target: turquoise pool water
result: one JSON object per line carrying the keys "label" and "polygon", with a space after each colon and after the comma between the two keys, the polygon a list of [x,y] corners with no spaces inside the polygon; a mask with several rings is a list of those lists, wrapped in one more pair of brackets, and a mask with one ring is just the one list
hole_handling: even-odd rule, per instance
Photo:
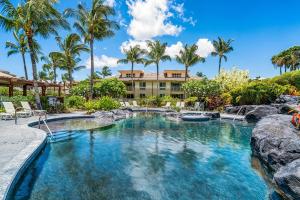
{"label": "turquoise pool water", "polygon": [[164,200],[175,199],[189,200],[194,199],[218,199],[239,200],[244,199],[255,200],[268,199],[269,187],[263,179],[252,166],[250,143],[250,139],[253,126],[247,124],[227,122],[218,120],[214,121],[197,123],[178,123],[170,121],[159,115],[152,115],[148,114],[118,122],[115,126],[108,129],[98,129],[86,131],[73,131],[70,140],[49,144],[28,170],[18,185],[11,199],[70,199],[74,200],[79,199],[91,200],[100,199],[118,200],[129,199],[160,199]]}

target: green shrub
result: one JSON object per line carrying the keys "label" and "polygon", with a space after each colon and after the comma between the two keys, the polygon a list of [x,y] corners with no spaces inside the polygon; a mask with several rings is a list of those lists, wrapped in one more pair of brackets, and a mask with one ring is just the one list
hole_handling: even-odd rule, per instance
{"label": "green shrub", "polygon": [[236,105],[249,105],[258,104],[256,105],[263,104],[269,104],[275,101],[275,99],[279,97],[280,95],[285,93],[287,91],[287,87],[274,83],[270,83],[266,81],[254,81],[250,83],[241,87],[235,89],[230,92],[232,97],[233,104]]}
{"label": "green shrub", "polygon": [[199,101],[198,100],[198,98],[196,97],[190,97],[186,99],[185,98],[185,102],[186,106],[190,106],[190,107],[195,105],[195,102]]}
{"label": "green shrub", "polygon": [[81,96],[70,96],[66,98],[65,99],[65,104],[67,107],[68,108],[73,108],[80,109],[84,107],[84,103],[86,102],[85,98]]}
{"label": "green shrub", "polygon": [[285,85],[289,85],[294,86],[298,89],[296,90],[300,90],[300,71],[291,71],[293,72],[288,72],[276,77],[269,79],[270,82],[279,84],[280,85],[284,86]]}
{"label": "green shrub", "polygon": [[[123,97],[126,93],[126,85],[121,81],[116,78],[107,78],[109,79],[105,79],[97,80],[94,85],[94,97],[100,97],[109,96],[114,98],[118,98]],[[89,93],[89,82],[85,80],[86,81],[82,81],[75,86],[70,90],[71,95],[82,96],[87,98]]]}
{"label": "green shrub", "polygon": [[204,101],[206,99],[204,98],[218,96],[221,94],[221,86],[217,82],[213,80],[204,79],[202,80],[193,80],[186,82],[188,83],[183,84],[183,88],[187,95],[188,94],[190,96],[197,97],[200,101]]}
{"label": "green shrub", "polygon": [[163,106],[166,105],[167,102],[170,102],[171,104],[171,106],[175,106],[177,101],[179,100],[170,96],[165,96],[161,98],[161,105],[159,106]]}
{"label": "green shrub", "polygon": [[95,100],[89,101],[84,104],[85,109],[89,111],[87,112],[92,112],[100,110],[110,111],[111,110],[120,108],[120,103],[112,98],[107,96],[105,96],[97,100]]}
{"label": "green shrub", "polygon": [[224,105],[228,105],[232,104],[232,97],[230,93],[222,93],[220,96],[220,97],[222,100]]}
{"label": "green shrub", "polygon": [[162,98],[155,96],[147,96],[147,97],[141,100],[141,105],[149,107],[160,107],[162,104]]}

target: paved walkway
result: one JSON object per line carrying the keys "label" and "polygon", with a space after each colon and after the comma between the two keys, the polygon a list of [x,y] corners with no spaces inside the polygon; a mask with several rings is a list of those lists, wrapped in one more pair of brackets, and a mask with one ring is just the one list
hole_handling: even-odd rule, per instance
{"label": "paved walkway", "polygon": [[[18,119],[18,125],[15,125],[15,120],[10,120],[6,121],[0,120],[0,199],[3,199],[10,185],[13,184],[13,180],[21,174],[18,174],[19,170],[23,165],[26,161],[31,159],[31,155],[46,141],[47,135],[43,130],[28,127],[27,124],[38,120],[38,117],[32,117],[26,118]],[[63,114],[49,115],[47,119],[51,119],[65,117],[70,117],[83,116],[85,113],[73,113],[71,114]]]}

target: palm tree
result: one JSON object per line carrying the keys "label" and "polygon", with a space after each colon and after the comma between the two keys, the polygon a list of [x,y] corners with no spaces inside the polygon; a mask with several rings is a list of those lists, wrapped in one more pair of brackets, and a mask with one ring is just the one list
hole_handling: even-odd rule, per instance
{"label": "palm tree", "polygon": [[234,40],[230,39],[226,41],[223,39],[219,37],[218,38],[217,42],[215,39],[213,42],[213,44],[215,51],[210,54],[213,56],[219,56],[219,64],[218,73],[220,74],[222,60],[224,57],[225,62],[227,62],[227,58],[226,54],[231,53],[229,52],[233,51],[233,47],[231,45],[233,41]]}
{"label": "palm tree", "polygon": [[205,62],[205,59],[198,55],[197,54],[198,46],[194,44],[195,45],[190,46],[186,45],[182,51],[181,49],[179,55],[176,56],[176,61],[179,63],[184,65],[185,67],[185,83],[187,80],[188,74],[188,70],[191,66],[195,65],[200,62]]}
{"label": "palm tree", "polygon": [[96,73],[100,75],[100,77],[101,75],[103,79],[108,76],[111,76],[112,74],[112,73],[109,67],[108,66],[104,66],[101,71],[97,72]]}
{"label": "palm tree", "polygon": [[111,20],[108,18],[116,13],[113,8],[106,5],[103,0],[92,0],[92,5],[90,9],[86,8],[84,5],[80,4],[77,6],[77,10],[68,9],[64,12],[66,16],[72,16],[76,18],[76,23],[75,21],[74,26],[84,38],[85,43],[88,43],[90,47],[91,61],[90,89],[90,98],[93,98],[93,87],[94,83],[93,79],[94,75],[94,44],[95,40],[102,40],[105,38],[115,36],[113,31],[119,29],[117,22]]}
{"label": "palm tree", "polygon": [[57,1],[53,0],[27,0],[16,7],[8,0],[0,0],[2,11],[0,15],[0,26],[7,31],[16,30],[22,30],[26,34],[32,65],[33,80],[34,86],[36,103],[38,108],[41,109],[40,97],[37,82],[38,78],[36,62],[37,61],[36,54],[36,50],[34,44],[34,38],[38,35],[44,38],[48,37],[52,34],[57,34],[57,29],[60,27],[67,28],[69,27],[67,22],[61,15],[52,5]]}
{"label": "palm tree", "polygon": [[63,40],[65,41],[61,41],[61,38],[59,37],[56,38],[59,46],[62,52],[58,53],[58,57],[60,57],[60,61],[63,69],[67,70],[68,75],[71,89],[73,81],[73,77],[72,75],[74,71],[77,71],[85,67],[83,66],[77,66],[78,62],[81,60],[77,57],[83,52],[89,52],[89,49],[85,44],[81,43],[81,40],[79,35],[73,33],[73,34],[66,35],[68,36]]}
{"label": "palm tree", "polygon": [[275,57],[274,55],[271,59],[271,61],[275,68],[279,67],[280,71],[280,75],[282,75],[282,67],[285,66],[284,61],[284,59],[283,58],[278,56],[277,54]]}
{"label": "palm tree", "polygon": [[8,57],[15,54],[19,54],[20,53],[22,57],[23,64],[25,76],[25,79],[28,80],[28,74],[27,70],[26,61],[25,55],[28,49],[27,46],[28,43],[25,35],[22,33],[15,31],[13,31],[13,35],[15,40],[15,43],[8,41],[6,43],[6,49],[9,49],[7,54],[8,56]]}
{"label": "palm tree", "polygon": [[134,82],[133,72],[134,68],[134,64],[144,64],[145,62],[145,58],[144,60],[143,56],[146,52],[146,51],[141,49],[139,45],[137,45],[133,47],[128,48],[130,49],[125,51],[126,58],[118,60],[118,63],[126,64],[130,63],[131,65],[131,76],[132,86],[135,91]]}
{"label": "palm tree", "polygon": [[159,83],[158,85],[159,77],[159,65],[162,60],[162,62],[167,61],[171,61],[171,57],[168,55],[166,55],[166,53],[167,43],[161,43],[161,42],[157,40],[158,41],[147,41],[148,49],[149,47],[149,52],[147,52],[148,59],[145,63],[145,66],[147,66],[151,64],[155,64],[157,69],[157,96],[159,93]]}
{"label": "palm tree", "polygon": [[44,69],[48,69],[53,72],[53,82],[56,83],[57,81],[57,69],[61,67],[63,63],[62,63],[63,61],[60,53],[58,52],[50,52],[48,56],[45,56],[41,57],[41,60],[45,62],[45,64],[43,66]]}

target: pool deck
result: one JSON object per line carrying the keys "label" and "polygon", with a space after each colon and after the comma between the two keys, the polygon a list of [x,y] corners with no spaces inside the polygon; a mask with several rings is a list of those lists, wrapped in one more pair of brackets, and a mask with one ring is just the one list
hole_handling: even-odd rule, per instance
{"label": "pool deck", "polygon": [[[47,134],[42,130],[34,128],[28,127],[28,124],[34,122],[38,121],[38,117],[31,117],[29,118],[24,118],[18,119],[18,125],[15,125],[15,120],[0,120],[0,186],[0,199],[5,199],[7,194],[11,191],[8,191],[11,185],[15,184],[22,174],[22,169],[23,167],[23,172],[26,167],[26,163],[30,163],[30,162],[44,145],[47,139]],[[49,115],[47,119],[68,118],[85,116],[84,113],[72,113],[70,114],[61,114]]]}

